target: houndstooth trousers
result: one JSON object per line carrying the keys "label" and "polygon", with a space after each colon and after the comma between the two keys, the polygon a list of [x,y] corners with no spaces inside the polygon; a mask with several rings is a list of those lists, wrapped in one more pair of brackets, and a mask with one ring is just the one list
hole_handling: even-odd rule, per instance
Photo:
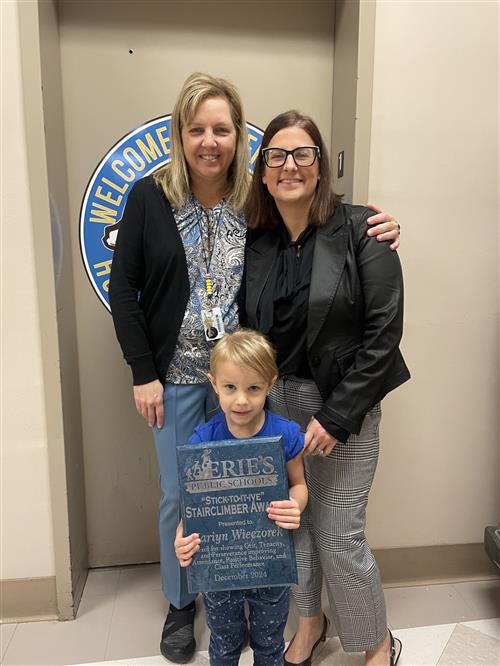
{"label": "houndstooth trousers", "polygon": [[[366,414],[359,435],[351,435],[345,444],[338,442],[328,457],[304,456],[305,473],[309,494],[308,504],[301,517],[301,526],[295,535],[299,585],[293,592],[300,616],[310,616],[321,613],[321,595],[323,576],[325,581],[334,622],[345,653],[371,650],[387,637],[387,626],[385,602],[378,567],[364,535],[366,506],[378,459],[379,443],[380,403]],[[312,415],[321,408],[323,401],[314,382],[286,375],[277,381],[269,396],[269,408],[283,417],[296,421],[305,432]]]}

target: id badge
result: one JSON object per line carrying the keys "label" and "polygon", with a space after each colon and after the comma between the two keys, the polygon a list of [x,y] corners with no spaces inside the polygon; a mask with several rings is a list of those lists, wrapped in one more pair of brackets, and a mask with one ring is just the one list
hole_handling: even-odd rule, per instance
{"label": "id badge", "polygon": [[209,341],[217,340],[223,337],[225,333],[224,325],[222,317],[222,313],[220,307],[215,307],[211,309],[202,309],[201,314],[204,332],[206,340]]}

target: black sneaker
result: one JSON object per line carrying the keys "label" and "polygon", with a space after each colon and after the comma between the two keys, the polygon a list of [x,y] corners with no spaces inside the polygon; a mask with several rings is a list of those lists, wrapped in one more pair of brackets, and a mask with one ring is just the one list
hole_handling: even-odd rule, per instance
{"label": "black sneaker", "polygon": [[171,604],[164,625],[160,645],[161,654],[168,660],[174,663],[181,664],[187,663],[193,656],[196,648],[193,626],[195,614],[195,602],[193,601],[182,609],[178,609]]}

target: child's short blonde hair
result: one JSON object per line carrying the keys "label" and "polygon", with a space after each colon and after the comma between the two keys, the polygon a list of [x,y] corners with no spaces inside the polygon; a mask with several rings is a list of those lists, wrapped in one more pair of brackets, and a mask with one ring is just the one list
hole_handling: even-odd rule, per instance
{"label": "child's short blonde hair", "polygon": [[276,361],[276,352],[274,348],[264,335],[253,330],[247,329],[242,329],[235,332],[226,334],[216,345],[212,351],[210,359],[210,372],[215,378],[217,362],[228,360],[238,365],[252,370],[261,376],[270,384],[276,379],[278,372]]}

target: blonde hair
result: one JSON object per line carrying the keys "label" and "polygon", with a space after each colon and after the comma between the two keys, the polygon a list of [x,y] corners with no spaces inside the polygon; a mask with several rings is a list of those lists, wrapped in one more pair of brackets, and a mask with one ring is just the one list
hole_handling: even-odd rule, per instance
{"label": "blonde hair", "polygon": [[229,169],[227,190],[223,195],[235,211],[241,211],[245,202],[250,184],[248,136],[241,98],[235,86],[230,82],[222,78],[217,78],[208,74],[196,72],[190,75],[183,84],[173,111],[170,128],[170,140],[171,162],[154,173],[154,180],[163,190],[169,201],[177,208],[184,206],[191,194],[189,172],[182,145],[182,129],[193,118],[200,104],[208,98],[221,97],[228,102],[233,123],[236,129],[237,138],[235,156]]}
{"label": "blonde hair", "polygon": [[278,374],[276,362],[276,351],[266,337],[256,331],[248,329],[241,329],[238,331],[227,334],[219,341],[212,351],[210,358],[210,369],[212,376],[216,375],[217,363],[228,360],[244,368],[249,368],[265,379],[268,384],[272,383]]}

